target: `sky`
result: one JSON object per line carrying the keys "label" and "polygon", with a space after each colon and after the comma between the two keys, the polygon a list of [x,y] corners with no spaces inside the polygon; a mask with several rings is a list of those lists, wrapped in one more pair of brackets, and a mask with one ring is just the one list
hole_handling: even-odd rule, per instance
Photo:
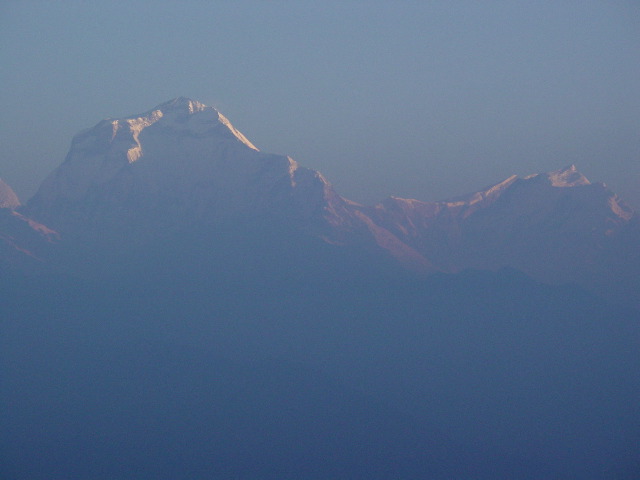
{"label": "sky", "polygon": [[4,1],[0,6],[0,174],[24,202],[34,194],[41,181],[64,160],[73,135],[103,119],[144,112],[173,97],[186,96],[216,107],[262,151],[290,155],[304,166],[320,170],[344,197],[371,205],[390,195],[434,201],[478,190],[510,176],[555,170],[574,163],[590,180],[604,182],[635,208],[640,210],[640,1],[593,1],[321,2],[144,2],[64,2]]}

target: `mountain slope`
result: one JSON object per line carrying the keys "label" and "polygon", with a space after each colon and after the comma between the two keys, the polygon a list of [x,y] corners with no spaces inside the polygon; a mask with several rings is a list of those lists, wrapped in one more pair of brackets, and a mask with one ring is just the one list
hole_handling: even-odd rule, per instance
{"label": "mountain slope", "polygon": [[606,294],[615,294],[616,284],[621,288],[630,281],[637,286],[635,302],[640,306],[640,285],[635,279],[640,271],[639,254],[638,216],[614,193],[601,183],[590,183],[573,165],[557,171],[520,178],[514,176],[476,193],[442,202],[422,202],[391,197],[378,205],[364,209],[375,221],[412,247],[443,271],[454,272],[469,268],[494,270],[505,267],[516,268],[540,280],[551,283],[575,283]]}
{"label": "mountain slope", "polygon": [[65,161],[45,181],[24,210],[25,214],[60,231],[63,236],[77,244],[96,244],[98,251],[126,249],[133,245],[153,244],[160,235],[177,239],[194,227],[217,230],[223,225],[262,224],[305,232],[333,244],[354,245],[379,255],[395,258],[406,264],[428,265],[422,256],[379,226],[351,210],[351,203],[338,195],[320,173],[301,167],[289,157],[260,152],[217,111],[198,102],[182,97],[160,105],[145,113],[116,120],[105,120],[75,136]]}
{"label": "mountain slope", "polygon": [[[207,221],[221,218],[263,214],[268,209],[297,208],[300,217],[313,215],[330,187],[318,173],[299,168],[289,157],[261,153],[220,114],[214,109],[183,97],[160,105],[149,112],[117,120],[105,120],[75,136],[65,162],[48,177],[28,205],[29,213],[56,226],[84,221],[89,217],[110,224],[145,221],[150,214],[155,222],[158,215],[172,216],[172,221],[185,215],[194,220]],[[290,205],[297,190],[303,190],[304,204]]]}

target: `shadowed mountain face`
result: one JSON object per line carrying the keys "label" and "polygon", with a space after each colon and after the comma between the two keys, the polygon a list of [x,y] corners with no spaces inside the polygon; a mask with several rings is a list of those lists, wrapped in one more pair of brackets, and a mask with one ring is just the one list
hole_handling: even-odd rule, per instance
{"label": "shadowed mountain face", "polygon": [[86,478],[165,479],[215,478],[484,479],[507,478],[638,478],[640,451],[640,378],[634,372],[640,361],[640,228],[638,218],[606,185],[589,182],[574,166],[523,178],[513,177],[471,195],[435,203],[392,197],[375,206],[361,206],[340,196],[318,172],[301,167],[291,158],[261,152],[215,109],[181,97],[139,115],[103,121],[76,136],[66,160],[49,176],[25,207],[9,201],[0,211],[0,416],[0,477],[10,479]]}
{"label": "shadowed mountain face", "polygon": [[342,478],[346,479],[427,478],[589,478],[637,478],[640,380],[634,370],[640,359],[639,313],[609,305],[576,289],[542,286],[515,272],[468,272],[452,276],[438,274],[426,280],[383,280],[350,275],[311,278],[292,273],[297,278],[236,276],[205,267],[205,271],[174,272],[172,277],[121,278],[88,283],[59,278],[3,281],[0,332],[1,407],[0,472],[6,479],[89,478],[173,479],[206,478]]}

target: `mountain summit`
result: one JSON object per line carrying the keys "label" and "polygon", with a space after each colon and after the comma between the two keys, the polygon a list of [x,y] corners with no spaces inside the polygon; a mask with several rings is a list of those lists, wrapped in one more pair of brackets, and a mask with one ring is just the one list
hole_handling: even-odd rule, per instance
{"label": "mountain summit", "polygon": [[25,208],[27,215],[84,245],[100,242],[103,249],[127,249],[131,243],[152,244],[159,235],[191,232],[194,226],[219,230],[221,225],[270,224],[269,228],[295,229],[331,244],[350,245],[392,258],[414,269],[429,269],[428,262],[419,254],[369,219],[349,201],[338,195],[319,172],[301,167],[291,157],[261,152],[218,111],[191,99],[181,97],[161,104],[147,112],[118,119],[107,119],[75,136],[66,159],[44,182]]}
{"label": "mountain summit", "polygon": [[[113,201],[126,201],[135,192],[144,192],[148,195],[161,190],[168,192],[174,191],[179,187],[198,187],[218,176],[215,168],[232,170],[234,165],[224,166],[221,157],[238,158],[237,164],[255,162],[257,149],[215,109],[184,97],[180,97],[157,106],[147,112],[118,119],[106,119],[76,135],[64,163],[48,177],[28,206],[39,215],[51,217],[49,210],[56,211],[61,203],[66,205],[87,200],[88,196],[117,194]],[[272,158],[270,163],[280,163],[287,171],[293,163],[285,158],[276,160]]]}
{"label": "mountain summit", "polygon": [[572,165],[560,170],[552,172],[546,175],[551,182],[552,185],[556,187],[572,187],[585,185],[589,185],[591,182],[577,170],[576,166],[572,164]]}
{"label": "mountain summit", "polygon": [[209,222],[228,217],[253,216],[282,211],[302,217],[311,217],[327,196],[332,195],[331,188],[319,173],[299,167],[290,157],[262,153],[218,111],[199,102],[182,97],[161,104],[144,113],[117,119],[107,119],[75,136],[66,159],[44,182],[28,206],[29,214],[62,229],[85,229],[87,219],[115,228],[124,223],[129,228],[135,225],[146,224],[148,219],[163,216],[166,221],[184,219]]}

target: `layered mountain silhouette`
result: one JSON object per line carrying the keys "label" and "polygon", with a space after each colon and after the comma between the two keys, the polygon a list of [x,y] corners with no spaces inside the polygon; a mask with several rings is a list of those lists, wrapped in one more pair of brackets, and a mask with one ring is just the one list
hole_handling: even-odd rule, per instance
{"label": "layered mountain silhouette", "polygon": [[[640,230],[638,216],[602,183],[591,183],[573,165],[557,171],[520,178],[516,176],[466,196],[434,203],[391,197],[374,206],[362,206],[339,195],[320,173],[300,166],[289,157],[261,152],[216,109],[181,96],[144,113],[120,119],[107,119],[75,136],[67,158],[44,182],[34,197],[13,216],[11,223],[20,228],[27,222],[43,242],[53,242],[50,230],[60,235],[57,252],[46,253],[47,246],[34,247],[34,239],[19,243],[24,234],[14,234],[11,225],[4,226],[5,243],[28,252],[35,250],[47,261],[66,267],[75,262],[84,267],[104,259],[134,255],[139,259],[162,242],[192,249],[194,242],[225,256],[244,256],[236,241],[200,243],[207,237],[214,239],[221,232],[234,230],[239,237],[261,236],[261,247],[244,245],[251,251],[266,247],[269,241],[278,244],[295,242],[303,250],[302,243],[321,241],[327,249],[369,264],[395,265],[414,273],[457,272],[467,269],[497,270],[505,267],[517,269],[540,281],[557,284],[574,283],[621,302],[640,305]],[[20,204],[6,185],[3,204],[13,210]],[[167,249],[162,255],[173,256]]]}
{"label": "layered mountain silhouette", "polygon": [[339,195],[320,173],[300,166],[289,157],[261,152],[219,112],[187,98],[174,99],[141,114],[101,122],[74,137],[69,155],[23,206],[6,184],[0,186],[0,477],[8,480],[64,478],[209,479],[378,479],[613,478],[634,480],[640,477],[640,378],[636,372],[640,359],[639,217],[602,183],[591,183],[574,166],[524,177],[515,176],[466,196],[435,202],[390,197],[373,206],[360,205]]}

